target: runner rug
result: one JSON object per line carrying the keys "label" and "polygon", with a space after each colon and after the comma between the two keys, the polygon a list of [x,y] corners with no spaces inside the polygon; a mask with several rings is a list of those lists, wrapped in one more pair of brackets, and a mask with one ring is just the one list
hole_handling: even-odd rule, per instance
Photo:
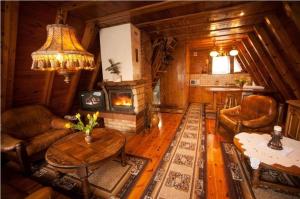
{"label": "runner rug", "polygon": [[[127,194],[129,194],[140,175],[147,164],[148,159],[136,156],[127,155],[127,165],[123,167],[119,159],[117,158],[106,161],[99,167],[95,170],[91,172],[91,174],[88,179],[90,184],[90,189],[92,193],[92,199],[105,198],[115,199],[122,198],[126,198]],[[82,198],[81,182],[76,174],[64,174],[56,172],[55,170],[45,163],[39,165],[35,165],[34,169],[33,178],[42,184],[46,186],[51,186],[57,191],[67,195],[73,198]]]}
{"label": "runner rug", "polygon": [[[283,193],[284,190],[278,191],[265,187],[252,188],[250,179],[251,175],[251,169],[250,165],[246,162],[242,160],[242,155],[236,148],[233,143],[226,143],[222,142],[222,151],[224,159],[225,171],[226,171],[227,181],[229,185],[230,191],[230,198],[235,199],[289,199],[293,199],[300,198],[300,193],[298,196],[294,195],[290,195],[290,193]],[[261,180],[295,187],[300,187],[300,178],[292,176],[270,169],[262,168],[261,173]]]}
{"label": "runner rug", "polygon": [[206,195],[205,190],[205,181],[206,177],[205,173],[206,169],[206,151],[205,120],[203,116],[203,106],[199,104],[191,104],[187,110],[178,128],[174,138],[170,146],[164,156],[157,170],[145,191],[143,198],[146,199],[184,199],[205,198]]}

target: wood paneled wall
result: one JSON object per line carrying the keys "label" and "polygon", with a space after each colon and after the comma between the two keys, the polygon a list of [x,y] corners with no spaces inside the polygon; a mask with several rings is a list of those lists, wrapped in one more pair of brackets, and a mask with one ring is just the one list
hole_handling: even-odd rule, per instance
{"label": "wood paneled wall", "polygon": [[174,59],[167,69],[167,72],[162,75],[160,81],[160,88],[161,106],[164,107],[185,108],[188,103],[188,72],[188,68],[186,64],[186,44],[181,42],[177,44],[177,45],[175,50],[173,54]]}

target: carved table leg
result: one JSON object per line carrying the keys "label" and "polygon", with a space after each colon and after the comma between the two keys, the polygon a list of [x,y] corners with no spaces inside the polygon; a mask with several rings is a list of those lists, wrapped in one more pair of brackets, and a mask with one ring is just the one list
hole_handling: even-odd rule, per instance
{"label": "carved table leg", "polygon": [[125,149],[125,145],[124,145],[121,150],[121,163],[123,167],[127,165],[126,158]]}
{"label": "carved table leg", "polygon": [[260,182],[259,178],[260,174],[260,167],[258,167],[258,168],[253,170],[252,182],[252,186],[255,188],[257,188]]}
{"label": "carved table leg", "polygon": [[90,193],[89,188],[88,173],[88,168],[84,167],[82,168],[80,168],[79,171],[79,175],[82,182],[82,189],[84,197],[84,199],[89,199]]}

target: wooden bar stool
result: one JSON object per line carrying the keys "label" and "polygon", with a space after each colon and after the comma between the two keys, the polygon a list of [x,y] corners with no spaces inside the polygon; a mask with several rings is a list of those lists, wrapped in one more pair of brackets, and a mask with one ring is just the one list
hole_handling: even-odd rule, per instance
{"label": "wooden bar stool", "polygon": [[237,106],[237,102],[236,97],[232,94],[227,94],[225,101],[224,107],[225,109]]}

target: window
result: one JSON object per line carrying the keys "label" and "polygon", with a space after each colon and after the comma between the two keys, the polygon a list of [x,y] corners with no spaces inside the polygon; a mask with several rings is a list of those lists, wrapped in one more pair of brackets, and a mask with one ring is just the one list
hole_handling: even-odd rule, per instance
{"label": "window", "polygon": [[220,56],[216,57],[213,57],[212,64],[212,74],[229,74],[230,72],[230,60],[229,56]]}
{"label": "window", "polygon": [[234,73],[238,72],[242,72],[242,69],[239,63],[236,58],[235,56],[234,58]]}

